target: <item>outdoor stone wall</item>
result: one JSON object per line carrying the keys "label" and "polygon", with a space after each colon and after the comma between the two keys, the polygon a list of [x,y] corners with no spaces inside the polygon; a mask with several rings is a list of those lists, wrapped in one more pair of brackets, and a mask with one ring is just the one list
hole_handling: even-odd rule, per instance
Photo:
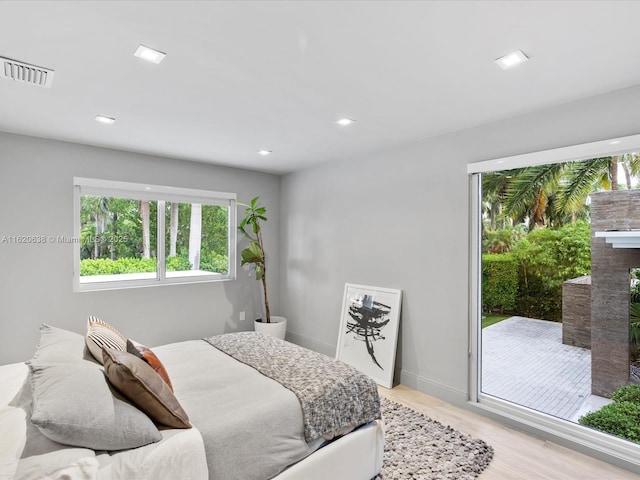
{"label": "outdoor stone wall", "polygon": [[623,190],[622,191],[600,192],[591,195],[591,256],[592,260],[591,317],[592,385],[592,394],[609,396],[619,387],[629,383],[629,363],[630,359],[629,334],[630,268],[640,267],[640,249],[615,249],[602,238],[595,238],[595,232],[610,230],[627,230],[640,229],[640,190]]}
{"label": "outdoor stone wall", "polygon": [[562,343],[568,345],[589,349],[591,348],[591,277],[587,275],[569,280],[565,281],[562,288]]}

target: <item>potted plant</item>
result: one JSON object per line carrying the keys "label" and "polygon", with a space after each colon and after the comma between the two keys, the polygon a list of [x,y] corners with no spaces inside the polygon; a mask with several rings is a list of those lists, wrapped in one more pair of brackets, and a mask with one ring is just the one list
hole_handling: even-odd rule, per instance
{"label": "potted plant", "polygon": [[266,273],[266,256],[261,231],[261,222],[266,222],[267,220],[265,207],[259,204],[259,197],[255,197],[251,201],[249,205],[240,203],[239,204],[245,207],[244,217],[238,225],[238,229],[248,238],[250,243],[241,253],[241,267],[249,266],[251,274],[255,275],[255,279],[261,281],[263,290],[265,314],[263,319],[259,319],[255,320],[254,325],[255,330],[268,333],[278,338],[284,339],[286,332],[286,317],[271,316],[268,295]]}

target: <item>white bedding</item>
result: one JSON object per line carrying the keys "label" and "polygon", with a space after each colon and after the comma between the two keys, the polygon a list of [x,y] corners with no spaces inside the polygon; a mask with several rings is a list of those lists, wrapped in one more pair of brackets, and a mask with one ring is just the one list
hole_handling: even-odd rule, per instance
{"label": "white bedding", "polygon": [[[96,452],[90,449],[69,447],[55,443],[44,436],[30,422],[30,393],[27,364],[19,363],[0,367],[0,471],[0,480],[62,479],[95,480],[184,480],[202,480],[218,478],[208,466],[203,436],[197,428],[181,430],[170,429],[162,431],[163,438],[160,442],[134,449],[116,452]],[[367,480],[374,477],[381,469],[384,443],[383,423],[379,420],[358,429],[354,432],[334,441],[275,476],[272,480]],[[178,361],[186,345],[174,344],[157,349],[169,370],[187,368]],[[218,362],[217,351],[210,346],[202,345],[202,353],[209,356],[210,349],[214,351],[212,359]],[[180,396],[182,379],[180,372],[176,371],[176,394]],[[189,383],[201,381],[192,373],[185,377]],[[250,453],[241,461],[258,464]],[[184,404],[191,404],[198,399],[185,397]],[[199,374],[211,373],[216,368],[204,368]],[[305,444],[305,448],[311,453],[317,446]],[[234,457],[230,456],[217,459],[225,463]],[[222,379],[231,384],[230,377],[222,375]],[[229,408],[239,405],[236,400]],[[234,372],[233,381],[239,381]],[[223,371],[229,370],[221,365]]]}
{"label": "white bedding", "polygon": [[174,393],[187,413],[192,424],[199,429],[203,437],[207,458],[210,480],[262,480],[274,477],[285,468],[312,453],[312,448],[305,442],[302,411],[299,401],[291,391],[252,368],[235,360],[203,340],[192,340],[160,346],[153,349],[165,367],[174,387]]}
{"label": "white bedding", "polygon": [[118,452],[95,452],[89,449],[68,447],[53,442],[45,437],[27,421],[30,406],[14,401],[20,394],[28,373],[28,367],[22,363],[0,366],[0,380],[2,387],[0,391],[0,480],[7,480],[69,480],[112,480],[207,479],[208,475],[203,442],[199,431],[195,428],[183,430],[163,430],[163,439],[159,442],[139,448]]}

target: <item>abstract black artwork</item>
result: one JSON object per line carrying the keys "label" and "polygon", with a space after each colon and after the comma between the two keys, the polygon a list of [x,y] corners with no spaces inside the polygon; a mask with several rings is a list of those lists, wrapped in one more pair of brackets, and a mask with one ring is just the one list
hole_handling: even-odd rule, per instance
{"label": "abstract black artwork", "polygon": [[400,308],[401,294],[400,290],[382,288],[351,284],[346,284],[343,304],[340,334],[336,357],[357,368],[375,379],[378,384],[388,387],[392,386]]}
{"label": "abstract black artwork", "polygon": [[347,333],[354,333],[356,338],[365,342],[367,351],[373,361],[380,369],[385,370],[376,359],[374,349],[374,342],[385,339],[382,333],[383,328],[390,322],[390,306],[374,301],[371,295],[365,295],[361,298],[357,298],[353,299],[349,307],[347,325]]}

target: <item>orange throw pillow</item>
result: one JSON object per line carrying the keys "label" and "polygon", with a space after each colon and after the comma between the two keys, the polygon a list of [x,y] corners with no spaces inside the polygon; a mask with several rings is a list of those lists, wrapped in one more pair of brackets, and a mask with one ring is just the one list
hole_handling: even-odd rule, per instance
{"label": "orange throw pillow", "polygon": [[173,392],[173,387],[165,368],[154,352],[144,345],[139,344],[135,344],[129,339],[127,339],[126,348],[127,352],[143,360],[161,377]]}

